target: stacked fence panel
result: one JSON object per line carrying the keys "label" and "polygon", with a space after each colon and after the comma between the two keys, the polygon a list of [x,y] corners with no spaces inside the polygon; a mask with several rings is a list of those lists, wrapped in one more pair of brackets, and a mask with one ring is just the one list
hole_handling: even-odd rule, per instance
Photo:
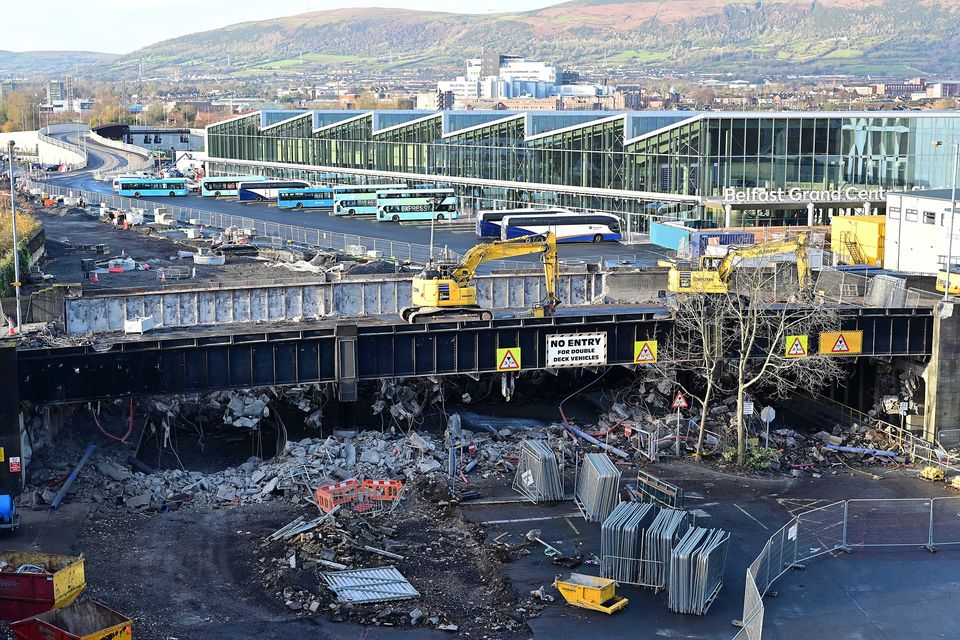
{"label": "stacked fence panel", "polygon": [[583,465],[578,478],[575,496],[575,502],[586,520],[592,522],[603,522],[614,509],[618,501],[619,486],[621,473],[605,453],[589,453],[584,456]]}
{"label": "stacked fence panel", "polygon": [[524,440],[521,444],[518,464],[513,485],[514,490],[534,502],[563,500],[563,490],[557,458],[546,442],[539,440]]}
{"label": "stacked fence panel", "polygon": [[677,543],[671,555],[668,594],[668,607],[675,612],[699,615],[705,615],[721,590],[729,536],[727,532],[717,529],[698,528],[690,528]]}

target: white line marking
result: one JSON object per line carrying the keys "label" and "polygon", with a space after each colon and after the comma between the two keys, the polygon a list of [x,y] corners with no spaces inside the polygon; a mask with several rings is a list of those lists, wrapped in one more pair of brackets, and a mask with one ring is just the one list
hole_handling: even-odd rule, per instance
{"label": "white line marking", "polygon": [[580,513],[573,513],[571,514],[566,514],[551,516],[539,517],[535,517],[520,519],[490,520],[481,522],[480,524],[485,525],[517,523],[541,521],[574,517],[579,517]]}
{"label": "white line marking", "polygon": [[577,529],[569,518],[564,518],[567,523],[571,528],[577,535],[580,535],[580,531]]}
{"label": "white line marking", "polygon": [[737,504],[734,504],[735,507],[752,520],[761,526],[764,530],[769,530],[768,527],[758,520]]}

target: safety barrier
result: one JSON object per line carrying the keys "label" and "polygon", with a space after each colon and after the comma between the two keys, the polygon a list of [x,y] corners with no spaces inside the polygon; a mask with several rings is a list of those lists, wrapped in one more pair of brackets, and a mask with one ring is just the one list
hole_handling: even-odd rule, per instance
{"label": "safety barrier", "polygon": [[93,143],[110,148],[134,155],[141,156],[145,159],[137,163],[132,163],[128,161],[128,165],[119,169],[98,174],[98,176],[105,179],[113,177],[117,175],[152,169],[154,165],[150,150],[103,137],[91,130],[87,136]]}
{"label": "safety barrier", "polygon": [[405,486],[402,482],[393,480],[360,480],[352,479],[335,484],[322,486],[316,489],[315,496],[317,506],[326,513],[330,513],[336,506],[347,505],[352,505],[360,511],[369,511],[374,503],[395,502],[402,496]]}
{"label": "safety barrier", "polygon": [[803,563],[828,553],[875,547],[912,547],[933,550],[941,546],[960,544],[960,497],[893,499],[853,499],[834,503],[797,515],[768,539],[763,550],[747,569],[741,629],[734,639],[761,640],[765,613],[762,599],[776,580],[792,568],[799,568]]}
{"label": "safety barrier", "polygon": [[[50,136],[49,133],[62,133],[67,132],[71,133],[77,129],[78,125],[73,124],[51,125],[38,130],[38,138],[40,142],[54,146],[64,150],[78,157],[75,162],[64,162],[69,170],[75,170],[84,168],[87,164],[87,152],[82,146],[76,145]],[[43,154],[41,151],[40,156],[41,161],[43,161]]]}
{"label": "safety barrier", "polygon": [[865,274],[833,268],[822,268],[819,273],[814,289],[816,295],[829,302],[882,308],[889,307],[932,307],[943,297],[931,292],[907,287],[903,279],[882,274],[870,275],[868,270]]}

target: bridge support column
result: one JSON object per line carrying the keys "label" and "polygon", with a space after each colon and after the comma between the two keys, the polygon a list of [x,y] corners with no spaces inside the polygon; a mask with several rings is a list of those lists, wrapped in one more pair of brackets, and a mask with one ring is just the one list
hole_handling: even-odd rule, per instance
{"label": "bridge support column", "polygon": [[9,495],[16,499],[22,491],[24,466],[21,457],[21,425],[19,407],[20,402],[16,342],[8,341],[0,345],[0,380],[3,380],[3,390],[0,394],[0,495]]}
{"label": "bridge support column", "polygon": [[940,430],[957,428],[960,423],[960,309],[954,303],[940,302],[935,312],[933,322],[933,343],[931,359],[924,374],[926,382],[924,424],[924,438],[929,441],[935,441]]}

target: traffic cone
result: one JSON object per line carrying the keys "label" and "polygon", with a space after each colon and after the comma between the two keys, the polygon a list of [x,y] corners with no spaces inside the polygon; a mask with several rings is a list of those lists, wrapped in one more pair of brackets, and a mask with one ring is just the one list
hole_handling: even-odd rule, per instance
{"label": "traffic cone", "polygon": [[161,282],[166,282],[165,270],[161,270],[161,279],[160,277]]}

